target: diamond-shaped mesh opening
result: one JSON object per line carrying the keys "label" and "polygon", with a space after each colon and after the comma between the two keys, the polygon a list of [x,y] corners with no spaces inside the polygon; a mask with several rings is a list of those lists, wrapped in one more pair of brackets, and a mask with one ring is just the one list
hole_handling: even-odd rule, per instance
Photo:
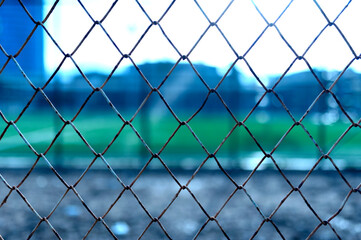
{"label": "diamond-shaped mesh opening", "polygon": [[[52,211],[67,189],[66,187],[59,179],[50,168],[43,168],[39,165],[40,166],[35,167],[28,177],[22,183],[19,189],[22,193],[27,199],[34,209],[38,212],[40,216],[44,217],[49,215]],[[40,159],[40,163],[45,160]]]}
{"label": "diamond-shaped mesh opening", "polygon": [[194,1],[187,0],[185,1],[176,1],[164,17],[161,22],[162,27],[169,38],[182,55],[186,55],[190,52],[197,41],[198,41],[202,34],[207,28],[209,24],[206,18],[202,14],[202,13]]}
{"label": "diamond-shaped mesh opening", "polygon": [[[109,105],[102,93],[98,92],[94,92],[86,102],[85,106],[77,116],[73,123],[77,127],[84,137],[96,152],[102,152],[111,141],[114,137],[120,128],[124,123],[117,115]],[[89,119],[88,115],[93,115],[93,117]],[[99,111],[100,108],[103,111]]]}
{"label": "diamond-shaped mesh opening", "polygon": [[[338,30],[335,26],[331,26],[324,29],[324,30],[305,55],[306,58],[311,66],[315,67],[319,67],[329,69],[333,69],[342,71],[349,63],[354,57],[352,52],[345,41],[344,41],[342,36]],[[325,64],[325,59],[330,59],[327,62],[327,67]]]}
{"label": "diamond-shaped mesh opening", "polygon": [[355,211],[360,211],[360,206],[357,204],[360,200],[360,194],[356,192],[357,193],[352,193],[349,197],[345,198],[347,200],[347,204],[345,206],[343,210],[338,216],[333,219],[332,219],[331,223],[334,228],[337,232],[341,238],[343,238],[347,236],[357,237],[360,231],[359,225],[358,224],[359,220],[359,216],[354,214]]}
{"label": "diamond-shaped mesh opening", "polygon": [[[207,88],[201,75],[196,75],[198,74],[194,70],[191,65],[181,63],[177,65],[161,87],[160,86],[160,91],[164,98],[167,103],[178,116],[183,120],[189,119],[202,105],[208,94]],[[202,69],[201,64],[198,68]]]}
{"label": "diamond-shaped mesh opening", "polygon": [[[260,76],[264,84],[267,84],[267,76],[262,76],[263,75],[268,74],[266,75],[280,74],[284,73],[291,64],[295,58],[294,54],[284,41],[278,32],[276,28],[272,27],[271,28],[267,28],[265,32],[262,32],[262,36],[246,55],[246,59],[252,67],[254,72]],[[283,61],[272,61],[272,56],[278,56]],[[267,40],[272,38],[272,41]]]}
{"label": "diamond-shaped mesh opening", "polygon": [[[303,54],[314,39],[317,36],[327,23],[326,19],[325,19],[315,3],[311,0],[301,1],[297,0],[292,2],[292,3],[283,16],[277,23],[277,25],[285,38],[289,42],[292,47],[299,55]],[[304,14],[313,16],[313,18],[304,18]],[[300,38],[303,41],[299,41]]]}
{"label": "diamond-shaped mesh opening", "polygon": [[[225,75],[219,82],[217,86],[217,91],[221,96],[223,100],[227,106],[236,117],[238,121],[243,120],[255,107],[260,98],[260,96],[263,91],[262,87],[262,83],[253,75],[251,71],[247,65],[244,60],[238,60],[227,75]],[[210,87],[214,87],[211,84]]]}
{"label": "diamond-shaped mesh opening", "polygon": [[298,169],[307,170],[311,168],[322,155],[320,147],[319,142],[312,138],[311,138],[309,133],[305,131],[302,126],[294,126],[282,140],[273,154],[278,163],[281,168],[294,169]]}
{"label": "diamond-shaped mesh opening", "polygon": [[[59,71],[54,71],[49,79],[47,79],[47,84],[43,86],[45,89],[44,91],[51,103],[59,112],[66,120],[71,120],[77,113],[91,93],[92,89],[89,80],[86,75],[83,76],[76,68],[76,67],[70,58],[64,58],[65,62],[61,61],[58,66],[53,67],[57,69],[60,68]],[[99,81],[102,80],[101,77],[89,75]],[[73,73],[70,76],[69,73]]]}
{"label": "diamond-shaped mesh opening", "polygon": [[[277,211],[272,218],[279,228],[284,235],[284,239],[291,239],[295,237],[299,237],[303,239],[307,238],[313,230],[319,223],[318,219],[314,215],[305,203],[303,198],[297,193],[295,192],[290,195]],[[291,227],[297,222],[300,226],[296,230]],[[300,223],[307,223],[308,224],[302,224]],[[285,214],[286,211],[289,214]]]}
{"label": "diamond-shaped mesh opening", "polygon": [[[87,73],[91,72],[94,68],[101,68],[104,73],[105,69],[109,74],[111,72],[121,58],[122,56],[120,51],[114,45],[100,26],[95,26],[87,36],[81,45],[73,55],[75,62],[79,62],[78,66],[82,69],[82,71]],[[104,81],[100,81],[101,84],[97,83],[97,79],[93,79],[89,77],[89,81],[96,87],[100,87]]]}
{"label": "diamond-shaped mesh opening", "polygon": [[[225,109],[224,105],[219,97],[215,94],[211,93],[207,98],[205,104],[203,108],[189,123],[192,129],[197,135],[208,151],[214,152],[228,133],[236,123],[236,122],[230,113]],[[208,133],[210,126],[217,126],[217,127],[210,138]],[[210,117],[209,122],[208,120],[205,124],[203,120],[208,117]]]}
{"label": "diamond-shaped mesh opening", "polygon": [[45,97],[39,91],[33,99],[29,107],[21,114],[21,118],[19,120],[16,124],[25,137],[36,151],[41,152],[45,152],[51,143],[55,136],[58,130],[63,124],[62,120],[56,113],[53,108],[49,105]]}
{"label": "diamond-shaped mesh opening", "polygon": [[200,83],[197,79],[198,84],[203,85],[207,88],[211,88],[211,89],[216,87],[218,83],[221,79],[223,75],[224,74],[219,72],[223,70],[218,69],[220,68],[214,67],[210,67],[209,65],[203,64],[193,64],[194,77],[199,74],[198,78],[200,79]]}
{"label": "diamond-shaped mesh opening", "polygon": [[[4,238],[26,238],[32,231],[40,220],[29,208],[23,200],[16,191],[13,191],[7,199],[7,203],[1,206],[0,213],[1,213],[0,218],[1,225],[0,226],[1,236]],[[13,231],[12,228],[13,224],[18,226],[18,231]]]}
{"label": "diamond-shaped mesh opening", "polygon": [[[188,169],[196,169],[202,162],[207,156],[207,154],[198,140],[194,138],[188,127],[185,125],[181,125],[177,130],[177,131],[172,137],[164,149],[160,154],[161,157],[166,164],[171,168],[184,165]],[[179,148],[179,146],[182,142],[184,149],[187,149],[187,152],[191,151],[193,155],[187,155],[183,154],[184,150]]]}
{"label": "diamond-shaped mesh opening", "polygon": [[[301,189],[303,194],[318,215],[322,219],[328,219],[338,210],[342,203],[345,197],[349,192],[351,190],[347,183],[342,179],[343,175],[341,177],[339,173],[334,171],[327,174],[332,175],[332,180],[328,181],[329,182],[316,180],[321,176],[313,172],[307,179],[303,185]],[[328,196],[327,198],[319,197],[314,194],[319,191],[322,191],[324,195]],[[337,187],[338,188],[338,192],[331,190]],[[316,204],[320,202],[322,204]],[[329,200],[332,199],[332,201]]]}
{"label": "diamond-shaped mesh opening", "polygon": [[[58,166],[61,170],[62,166],[68,166],[66,167],[77,166],[84,169],[89,165],[94,158],[94,154],[90,146],[85,143],[76,131],[73,126],[63,125],[57,131],[56,137],[53,142],[49,145],[49,149],[45,156],[49,156],[49,162],[57,168]],[[74,163],[80,163],[78,164]]]}
{"label": "diamond-shaped mesh opening", "polygon": [[[230,43],[237,52],[242,55],[247,51],[262,32],[267,25],[254,7],[251,1],[233,1],[232,4],[222,18],[219,20],[218,25]],[[237,23],[237,31],[234,31],[233,23]]]}
{"label": "diamond-shaped mesh opening", "polygon": [[[139,6],[136,1],[121,1],[116,3],[106,17],[103,22],[103,26],[106,31],[112,39],[122,52],[127,54],[131,52],[136,45],[142,35],[146,30],[149,27],[150,23],[148,19]],[[104,5],[102,4],[93,4],[94,6],[99,5]],[[125,14],[125,9],[130,14]],[[98,12],[95,8],[94,13]],[[114,24],[115,21],[118,24]]]}
{"label": "diamond-shaped mesh opening", "polygon": [[100,80],[106,80],[104,83],[103,89],[112,106],[121,114],[123,118],[127,120],[131,120],[137,113],[141,109],[143,102],[147,99],[150,92],[150,88],[145,77],[133,66],[126,66],[131,62],[127,59],[123,59],[118,69],[114,73],[111,77],[100,74],[98,75]]}
{"label": "diamond-shaped mesh opening", "polygon": [[[105,156],[113,157],[122,159],[123,158],[130,158],[123,163],[129,163],[129,160],[139,162],[140,161],[144,161],[148,160],[150,156],[147,148],[142,139],[139,139],[137,134],[139,134],[137,130],[128,125],[119,125],[119,130],[107,147],[105,154]],[[117,160],[118,164],[122,164],[122,161]]]}
{"label": "diamond-shaped mesh opening", "polygon": [[[161,62],[158,64],[154,64],[147,62],[143,64],[142,64],[137,65],[139,66],[140,70],[148,82],[149,81],[153,86],[153,87],[157,87],[159,88],[164,85],[166,85],[164,81],[171,81],[167,79],[171,78],[171,76],[177,72],[176,68],[174,69],[175,64],[170,61],[163,61],[165,62]],[[145,83],[144,79],[142,79]]]}
{"label": "diamond-shaped mesh opening", "polygon": [[[234,190],[235,188],[234,183],[230,181],[230,179],[224,174],[218,170],[209,172],[206,165],[202,167],[202,168],[192,180],[188,186],[194,195],[202,205],[209,215],[215,216],[218,212],[224,205],[227,200]],[[207,192],[216,192],[217,197],[218,201],[213,201],[213,199],[209,198]],[[202,186],[202,180],[210,177],[208,176],[214,176],[212,180],[210,180],[207,186]],[[214,161],[213,159],[209,159],[208,162]]]}
{"label": "diamond-shaped mesh opening", "polygon": [[[179,194],[175,200],[162,217],[161,220],[172,238],[178,237],[187,238],[197,235],[196,234],[199,230],[206,221],[207,217],[200,207],[194,200],[193,196],[186,190],[182,190]],[[175,224],[170,224],[174,218],[178,219]],[[178,213],[177,208],[182,207],[184,210]]]}
{"label": "diamond-shaped mesh opening", "polygon": [[[75,237],[81,238],[85,236],[87,232],[93,224],[95,220],[72,190],[69,191],[64,193],[65,196],[61,198],[57,205],[56,209],[54,210],[49,218],[53,226],[62,238],[71,237],[70,231],[73,233]],[[67,230],[71,228],[71,231]]]}
{"label": "diamond-shaped mesh opening", "polygon": [[144,140],[153,152],[159,152],[171,136],[175,130],[179,125],[173,115],[169,112],[167,107],[161,99],[157,93],[152,93],[140,110],[135,118],[134,126],[139,132]]}
{"label": "diamond-shaped mesh opening", "polygon": [[[260,171],[254,173],[250,180],[246,183],[245,188],[252,199],[254,203],[259,209],[266,217],[270,215],[292,188],[285,180],[281,174],[274,176],[269,175],[265,172]],[[263,186],[265,190],[261,190],[259,186]],[[265,164],[268,162],[264,162],[261,164]],[[270,165],[271,163],[267,163]]]}
{"label": "diamond-shaped mesh opening", "polygon": [[[49,33],[62,50],[66,53],[71,53],[75,50],[91,27],[92,26],[92,22],[88,15],[83,9],[79,3],[73,0],[68,0],[64,1],[59,1],[54,8],[47,19],[44,25],[47,29]],[[66,41],[66,39],[61,37],[63,35],[71,36],[72,41]],[[63,17],[65,12],[67,16],[66,18]],[[58,24],[61,22],[63,24]]]}
{"label": "diamond-shaped mesh opening", "polygon": [[[27,80],[22,74],[14,60],[11,59],[1,73],[0,77],[1,91],[2,92],[0,100],[1,111],[11,120],[15,120],[34,95],[35,92],[32,87]],[[21,95],[16,98],[16,92]]]}
{"label": "diamond-shaped mesh opening", "polygon": [[[144,205],[151,216],[156,217],[160,216],[163,210],[167,208],[169,204],[171,199],[176,195],[180,188],[178,183],[174,179],[174,174],[173,176],[159,163],[157,159],[153,159],[149,164],[144,172],[140,176],[133,185],[132,188]],[[152,186],[148,188],[143,188],[145,181],[151,181]],[[152,169],[158,169],[156,175],[152,177]],[[153,194],[156,188],[158,194]]]}
{"label": "diamond-shaped mesh opening", "polygon": [[[264,155],[262,151],[246,129],[242,126],[238,126],[233,128],[222,141],[222,143],[218,146],[216,154],[217,158],[222,162],[222,166],[231,168],[234,167],[236,168],[241,167],[242,169],[253,170],[262,158]],[[229,174],[233,175],[232,172]]]}
{"label": "diamond-shaped mesh opening", "polygon": [[[319,76],[309,71],[297,72],[297,69],[307,69],[306,64],[302,61],[296,61],[293,65],[291,69],[287,74],[282,77],[278,76],[271,80],[275,91],[278,95],[287,108],[289,109],[291,113],[297,120],[301,118],[323,90],[322,85],[318,82],[324,83],[325,85],[325,81],[315,78]],[[303,97],[301,96],[306,90],[308,94],[308,97],[302,101],[298,100]]]}
{"label": "diamond-shaped mesh opening", "polygon": [[[107,173],[108,175],[102,178],[98,177],[97,168],[91,168],[86,174],[81,177],[79,182],[76,187],[78,192],[87,203],[90,209],[92,209],[96,216],[103,216],[114,202],[115,202],[119,194],[124,188],[118,180],[111,172]],[[92,196],[100,195],[104,196],[102,207],[98,206],[97,202],[92,200]],[[90,189],[86,184],[90,184],[92,186]],[[99,158],[97,161],[101,161]]]}
{"label": "diamond-shaped mesh opening", "polygon": [[224,69],[228,69],[231,64],[235,61],[237,57],[229,46],[224,38],[216,27],[217,26],[211,26],[200,40],[190,55],[189,58],[192,62],[197,63],[201,63],[206,61],[209,65],[218,67],[223,74]]}
{"label": "diamond-shaped mesh opening", "polygon": [[[242,190],[238,190],[232,197],[229,201],[227,201],[225,206],[220,213],[217,218],[220,224],[228,235],[230,239],[234,239],[241,238],[250,239],[255,231],[258,229],[260,222],[262,222],[262,217],[247,196]],[[252,214],[253,218],[246,219],[245,215],[246,216],[251,216]],[[239,219],[239,221],[234,221],[234,219]]]}
{"label": "diamond-shaped mesh opening", "polygon": [[227,1],[209,2],[201,0],[167,1],[132,0],[103,2],[74,0],[48,2],[23,0],[15,1],[0,1],[0,239],[292,239],[356,239],[360,234],[359,202],[360,188],[360,106],[360,69],[357,27],[359,2],[355,1],[296,0],[292,1]]}
{"label": "diamond-shaped mesh opening", "polygon": [[[112,207],[109,212],[106,216],[105,219],[113,233],[120,238],[126,236],[132,238],[138,238],[148,225],[151,220],[147,214],[138,203],[137,200],[130,191],[126,191],[119,194],[121,194],[119,199]],[[138,220],[141,219],[141,221]]]}
{"label": "diamond-shaped mesh opening", "polygon": [[341,112],[339,112],[332,109],[327,109],[326,101],[336,104],[336,100],[328,94],[323,94],[316,103],[308,116],[304,120],[303,124],[312,137],[319,146],[323,153],[327,153],[330,149],[336,142],[339,137],[343,134],[350,125],[350,123],[340,120],[343,118],[347,119],[347,121],[351,121]]}
{"label": "diamond-shaped mesh opening", "polygon": [[266,151],[271,151],[275,147],[282,137],[293,124],[294,123],[291,117],[286,111],[279,98],[277,98],[275,94],[271,93],[263,94],[260,98],[258,107],[252,112],[250,116],[245,123],[251,133],[262,148]]}
{"label": "diamond-shaped mesh opening", "polygon": [[141,64],[143,62],[154,62],[162,60],[169,60],[174,62],[178,60],[180,56],[168,40],[164,35],[162,30],[160,26],[154,25],[150,25],[150,27],[146,29],[146,34],[136,46],[136,48],[132,52],[131,56],[137,64]]}

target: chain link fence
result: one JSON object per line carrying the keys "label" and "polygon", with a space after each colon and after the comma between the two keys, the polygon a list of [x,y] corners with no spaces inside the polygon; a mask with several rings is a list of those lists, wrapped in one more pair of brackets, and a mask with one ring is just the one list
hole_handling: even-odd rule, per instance
{"label": "chain link fence", "polygon": [[[296,49],[278,25],[291,8],[302,1],[287,1],[274,19],[265,13],[261,1],[243,0],[223,1],[216,18],[207,11],[207,3],[199,0],[190,1],[206,25],[188,51],[184,51],[162,25],[167,17],[181,0],[169,1],[159,18],[154,18],[142,0],[131,1],[142,13],[147,20],[146,28],[127,53],[103,24],[122,1],[107,2],[109,8],[97,19],[87,6],[87,1],[69,1],[71,5],[81,9],[91,23],[73,50],[66,52],[46,24],[63,1],[54,1],[48,9],[36,10],[43,2],[1,0],[0,5],[0,26],[3,30],[0,45],[1,115],[0,132],[1,168],[0,209],[0,239],[26,238],[31,239],[77,239],[123,238],[136,239],[255,239],[324,239],[360,239],[361,232],[359,171],[344,170],[342,161],[335,160],[334,153],[345,139],[352,140],[359,133],[361,119],[349,109],[349,103],[356,112],[359,107],[358,81],[336,90],[360,56],[337,23],[349,8],[357,8],[356,1],[345,1],[336,14],[331,14],[324,9],[325,1],[308,1],[321,16],[325,23],[302,52]],[[347,46],[347,50],[352,56],[342,70],[327,80],[308,60],[308,52],[317,47],[318,41],[329,29],[333,29]],[[279,77],[266,80],[248,59],[253,50],[272,29],[292,55],[292,59]],[[77,54],[95,29],[100,29],[119,57],[109,74],[105,77],[88,74],[77,60]],[[176,54],[177,60],[163,69],[164,75],[155,81],[145,74],[146,65],[136,61],[134,55],[153,29],[160,30],[163,40]],[[221,21],[231,11],[238,11],[238,2],[246,2],[262,21],[265,26],[241,52],[237,48],[230,32],[223,32]],[[202,70],[201,65],[193,62],[192,58],[202,41],[213,30],[219,35],[233,55],[233,62],[221,75],[213,69]],[[298,150],[291,147],[292,163],[283,161],[277,154],[292,133],[302,137],[303,145],[311,145],[312,157],[316,151],[317,159],[312,159],[305,172],[288,171],[286,165],[299,165]],[[238,131],[247,136],[258,155],[252,158],[255,163],[249,167],[232,162],[234,151],[230,151],[227,161],[221,153]],[[331,143],[322,137],[327,126],[314,127],[307,122],[314,112],[325,112],[331,105],[329,101],[333,102],[333,108],[343,119],[344,128]],[[293,67],[300,62],[305,65],[314,84],[304,90],[301,97],[292,102],[302,86],[282,87]],[[31,65],[44,51],[35,44],[43,45],[44,37],[62,54],[59,63],[49,76],[45,76],[43,63]],[[18,24],[28,26],[29,33],[20,46],[11,47],[3,40],[13,26],[6,14],[13,14],[24,21]],[[178,93],[168,92],[167,84],[179,90],[184,83],[196,79],[204,94],[186,89],[180,104],[190,103],[193,107],[185,118],[173,101]],[[269,146],[263,142],[272,134],[272,126],[263,124],[269,116],[261,111],[268,108],[272,110],[271,115],[280,112],[291,122],[286,124],[279,120],[283,130],[277,141]],[[233,78],[237,64],[244,64],[259,88],[253,92],[237,90],[239,79]],[[109,135],[103,130],[93,137],[83,126],[90,123],[79,119],[92,120],[92,125],[110,125],[108,115],[114,116],[112,120],[118,127]],[[80,147],[76,144],[69,156],[61,143],[67,134],[82,143],[82,151],[88,152],[79,165],[75,156]],[[70,62],[77,71],[78,78],[69,85],[56,80],[66,61]],[[164,137],[160,129],[150,132],[155,120],[146,116],[155,109],[162,109],[151,113],[163,124],[172,121],[174,129]],[[33,106],[39,106],[39,100],[50,109],[47,114],[32,118],[27,114]],[[126,79],[117,78],[116,72],[126,60],[134,71]],[[108,113],[96,111],[83,115],[96,97],[104,103],[100,108],[108,109]],[[199,134],[195,122],[208,108],[214,111],[201,119],[199,125],[207,125],[208,135]],[[27,127],[42,128],[55,124],[56,134],[28,132]],[[207,143],[225,126],[230,126],[214,149]],[[116,154],[125,154],[135,146],[140,149],[139,158],[125,160]],[[343,89],[352,89],[350,103],[339,99]],[[169,148],[173,155],[189,156],[187,161],[177,159],[172,162],[165,153]],[[107,156],[117,141],[124,141],[123,150]],[[11,152],[12,138],[21,139],[21,149]],[[193,78],[182,75],[176,83],[172,77],[183,72],[186,65]],[[303,114],[293,112],[292,105],[306,104]],[[259,56],[268,61],[279,61],[279,56]],[[216,82],[208,82],[207,75],[220,75]],[[184,131],[189,137],[184,140],[174,140]],[[346,152],[358,161],[360,156],[346,148]],[[234,32],[245,23],[234,20]],[[265,104],[270,98],[278,108],[274,109]],[[241,106],[248,109],[242,118],[238,111]],[[123,110],[127,106],[133,106],[134,113],[130,114]],[[315,114],[316,118],[332,119],[331,115],[319,115]],[[197,151],[187,145],[187,141],[195,142]],[[331,171],[319,172],[323,165],[328,165]],[[246,144],[240,140],[233,148],[238,149]],[[251,119],[259,113],[261,120],[255,123]],[[212,116],[222,115],[221,121],[212,121]],[[106,168],[102,173],[95,171],[97,165]],[[125,81],[125,86],[117,87],[112,83]],[[95,138],[102,143],[101,148],[93,144]],[[31,59],[25,59],[26,51],[30,51]],[[84,170],[71,170],[77,164]],[[158,170],[148,172],[155,163]],[[62,108],[71,106],[71,114]],[[123,211],[115,210],[119,204],[123,206]],[[157,50],[160,46],[155,43],[151,47]],[[14,165],[22,170],[8,169]],[[183,164],[187,170],[176,168]],[[273,171],[262,171],[265,166]],[[37,145],[45,139],[46,145]],[[161,137],[161,144],[154,144]],[[123,221],[116,221],[120,214]],[[183,18],[190,17],[184,11]],[[210,165],[211,171],[204,172]],[[232,80],[230,87],[224,88]],[[12,71],[18,75],[11,76]],[[78,233],[71,232],[76,228]]]}

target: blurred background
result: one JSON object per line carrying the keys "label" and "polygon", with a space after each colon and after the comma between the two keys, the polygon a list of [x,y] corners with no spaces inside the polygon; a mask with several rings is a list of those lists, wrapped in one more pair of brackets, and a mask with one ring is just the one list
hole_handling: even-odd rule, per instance
{"label": "blurred background", "polygon": [[[355,1],[339,16],[346,4],[320,4],[330,21],[336,20],[337,27],[327,25],[327,21],[313,1],[295,1],[281,17],[277,19],[287,5],[284,1],[274,1],[271,8],[263,1],[255,1],[263,15],[259,14],[251,1],[235,1],[218,21],[217,27],[212,27],[201,37],[210,24],[194,1],[179,1],[162,17],[172,1],[164,1],[154,4],[149,1],[141,1],[144,12],[135,1],[121,1],[108,13],[113,1],[85,1],[83,6],[70,0],[59,2],[44,23],[44,28],[35,25],[29,15],[36,21],[43,21],[51,10],[54,3],[38,1],[22,1],[29,13],[16,1],[5,1],[0,8],[0,110],[7,121],[16,121],[16,125],[23,135],[38,153],[43,153],[55,167],[85,167],[95,156],[71,125],[65,125],[61,118],[71,121],[95,152],[102,153],[114,168],[139,168],[150,159],[151,155],[133,129],[138,132],[153,153],[159,153],[167,165],[176,168],[194,169],[207,157],[207,153],[185,125],[180,127],[173,113],[182,121],[188,121],[190,127],[210,154],[214,152],[225,168],[253,169],[265,155],[262,151],[271,154],[283,169],[309,170],[320,157],[331,149],[330,155],[340,168],[361,168],[359,157],[361,153],[359,128],[351,128],[338,144],[334,144],[349,127],[360,120],[361,83],[360,66],[353,54],[360,51],[360,36],[354,28],[358,6]],[[33,165],[36,156],[23,140],[15,128],[0,119],[0,167],[21,167]],[[200,5],[211,22],[216,21],[227,7],[226,0],[211,5],[199,0]],[[323,169],[335,169],[328,160],[317,166]],[[275,168],[269,158],[259,168]],[[152,92],[150,86],[158,87],[168,106],[156,92]],[[132,122],[134,129],[124,123],[113,108],[119,112],[123,119]],[[331,89],[333,94],[322,93],[322,85]],[[276,21],[277,28],[267,26],[266,18],[270,23]],[[102,26],[93,24],[91,17],[95,20],[102,20]],[[161,163],[152,160],[151,167],[160,167]],[[93,91],[92,86],[102,88],[104,93]],[[150,22],[161,18],[160,27]],[[292,47],[293,52],[279,34],[278,30]],[[303,126],[293,126],[294,121],[301,121]],[[207,163],[208,168],[218,168],[216,164]],[[242,120],[247,128],[235,125]],[[217,94],[209,93],[209,89],[217,88]],[[44,95],[33,88],[43,88]],[[187,55],[188,60],[180,60],[182,55]],[[296,53],[306,59],[297,60]],[[129,54],[131,58],[123,58],[123,54]],[[265,90],[274,87],[274,93]],[[238,59],[236,53],[245,59]],[[69,52],[73,58],[66,57]]]}
{"label": "blurred background", "polygon": [[115,239],[162,239],[166,238],[189,239],[280,239],[360,239],[360,168],[361,66],[358,61],[361,50],[360,13],[361,1],[327,0],[272,0],[213,1],[199,0],[158,1],[144,0],[67,0],[53,1],[31,0],[0,0],[0,239],[61,239]]}

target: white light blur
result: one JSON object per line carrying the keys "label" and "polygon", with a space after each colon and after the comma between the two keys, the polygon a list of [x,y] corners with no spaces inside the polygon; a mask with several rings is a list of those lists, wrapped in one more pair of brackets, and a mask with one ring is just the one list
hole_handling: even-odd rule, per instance
{"label": "white light blur", "polygon": [[[269,28],[251,50],[247,51],[267,25],[264,20],[253,5],[252,1],[243,1],[235,0],[226,13],[217,24],[240,56],[248,53],[244,56],[258,76],[265,76],[282,74],[297,56],[287,46],[274,27]],[[295,0],[276,24],[283,35],[298,55],[302,55],[327,23],[325,18],[312,0]],[[176,1],[160,23],[164,31],[182,55],[187,55],[209,24],[207,20],[193,0]],[[135,1],[131,0],[119,1],[103,23],[104,27],[118,47],[123,54],[129,54],[138,40],[149,26],[150,21]],[[81,40],[92,25],[92,21],[77,2],[72,0],[62,0],[58,5],[45,25],[51,34],[65,53],[72,53]],[[326,29],[304,56],[313,68],[342,71],[354,57],[351,51],[334,26]],[[100,27],[97,25],[74,55],[75,60],[84,71],[110,72],[122,56]],[[236,56],[229,47],[227,43],[216,28],[212,27],[205,35],[188,58],[194,63],[201,63],[226,69],[236,60]],[[131,55],[132,59],[138,64],[147,62],[168,61],[174,62],[181,58],[163,35],[158,26],[153,26]],[[359,15],[361,8],[361,1],[352,1],[341,16],[337,19],[336,23],[358,56],[361,52],[361,33],[357,28],[361,22]],[[280,0],[276,1],[254,0],[259,9],[270,23],[275,21],[290,1]],[[45,56],[46,70],[52,73],[64,57],[56,47],[49,37],[45,36]],[[158,20],[170,4],[169,0],[156,1],[144,0],[140,2],[152,20]],[[212,21],[216,21],[219,16],[227,6],[229,1],[212,1],[198,0],[199,4]],[[84,5],[95,20],[100,20],[109,9],[113,1],[85,0]],[[320,5],[329,19],[333,21],[340,11],[344,8],[348,1],[338,0],[318,0]],[[307,65],[302,61],[297,61],[289,72],[297,72],[307,70]],[[70,73],[75,70],[73,63],[68,59],[62,67],[62,71]],[[360,64],[356,61],[351,67],[357,71],[361,70]],[[130,60],[125,61],[119,65],[119,69],[130,65]],[[243,72],[245,65],[241,62],[235,66]],[[45,5],[44,13],[49,10],[50,5]],[[245,71],[244,75],[251,75],[249,71]]]}

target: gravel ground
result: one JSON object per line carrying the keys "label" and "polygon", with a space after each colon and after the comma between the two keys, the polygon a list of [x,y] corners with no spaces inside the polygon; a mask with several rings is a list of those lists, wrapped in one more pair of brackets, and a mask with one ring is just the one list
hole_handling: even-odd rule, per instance
{"label": "gravel ground", "polygon": [[[141,239],[168,239],[158,223],[152,222],[149,216],[158,217],[162,226],[172,239],[192,239],[207,221],[207,215],[216,217],[217,221],[209,221],[196,239],[227,239],[221,230],[219,225],[230,239],[250,239],[264,220],[261,214],[269,217],[286,195],[290,192],[291,188],[277,171],[260,171],[255,173],[245,186],[246,191],[237,190],[218,215],[216,215],[236,188],[226,176],[218,171],[200,171],[188,186],[193,196],[185,189],[181,191],[176,199],[162,216],[161,214],[173,199],[180,188],[166,171],[154,170],[146,170],[131,188],[133,193],[128,189],[105,216],[104,221],[118,239],[138,239],[150,223],[150,226]],[[313,172],[300,190],[312,208],[322,220],[327,220],[339,210],[350,190],[337,172],[333,171]],[[306,239],[320,222],[304,201],[299,192],[293,192],[271,218],[285,239]],[[71,189],[49,217],[49,222],[62,239],[82,239],[94,223],[95,219]],[[87,173],[75,188],[91,212],[98,218],[104,215],[123,189],[111,172],[94,170]],[[31,205],[41,217],[48,217],[67,189],[51,171],[38,169],[33,171],[19,189]],[[17,192],[13,191],[0,209],[0,235],[5,239],[27,239],[40,220],[30,209]],[[338,239],[331,228],[335,229],[341,239],[361,239],[361,195],[357,192],[351,194],[341,212],[331,221],[331,225],[321,226],[311,239]],[[265,222],[254,239],[283,239],[271,222]],[[11,186],[16,185],[24,178],[26,171],[20,170],[2,170],[0,172]],[[102,223],[98,221],[86,239],[114,239]],[[57,239],[48,224],[42,222],[30,239]],[[352,187],[356,188],[361,183],[361,171],[345,171],[344,175]],[[60,170],[60,174],[69,185],[73,185],[83,172],[79,171]],[[296,188],[308,172],[286,171],[285,175]],[[116,172],[125,185],[130,185],[138,173],[133,170],[123,171]],[[229,171],[230,176],[241,185],[251,173],[246,171]],[[185,185],[193,173],[187,171],[173,171],[181,185]],[[4,183],[0,181],[0,201],[2,202],[9,190]],[[140,205],[137,198],[147,210],[147,213]],[[194,198],[201,204],[202,208],[197,204]]]}

